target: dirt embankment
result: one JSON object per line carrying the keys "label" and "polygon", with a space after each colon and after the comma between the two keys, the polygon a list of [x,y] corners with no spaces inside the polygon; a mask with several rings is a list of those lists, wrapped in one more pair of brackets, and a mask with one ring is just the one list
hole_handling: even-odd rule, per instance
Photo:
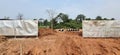
{"label": "dirt embankment", "polygon": [[118,38],[106,38],[108,39],[104,38],[83,38],[81,34],[83,32],[59,32],[53,31],[49,29],[43,29],[39,30],[40,32],[40,39],[24,39],[16,40],[18,39],[13,40],[9,40],[6,42],[1,43],[0,46],[0,55],[2,54],[7,55],[21,55],[19,54],[28,55],[120,55],[120,39]]}
{"label": "dirt embankment", "polygon": [[48,28],[44,29],[45,28],[41,28],[40,30],[39,28],[39,34],[38,34],[40,38],[46,36],[50,35],[54,35],[56,31],[53,30]]}
{"label": "dirt embankment", "polygon": [[5,36],[0,35],[0,43],[8,40],[7,39]]}

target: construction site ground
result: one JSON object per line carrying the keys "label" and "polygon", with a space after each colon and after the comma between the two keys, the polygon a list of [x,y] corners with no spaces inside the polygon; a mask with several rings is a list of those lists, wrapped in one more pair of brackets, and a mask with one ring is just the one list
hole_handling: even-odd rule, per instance
{"label": "construction site ground", "polygon": [[0,55],[120,55],[120,38],[83,38],[82,35],[82,30],[73,32],[66,32],[68,31],[63,32],[55,31],[54,29],[54,31],[50,29],[39,29],[39,37],[37,38],[14,38],[8,39],[3,36],[0,36],[1,37],[0,40]]}

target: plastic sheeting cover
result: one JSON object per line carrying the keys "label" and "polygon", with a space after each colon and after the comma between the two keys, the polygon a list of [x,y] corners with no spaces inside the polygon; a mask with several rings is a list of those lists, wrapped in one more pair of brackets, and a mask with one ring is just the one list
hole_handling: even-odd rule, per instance
{"label": "plastic sheeting cover", "polygon": [[16,36],[14,35],[19,36],[33,36],[36,35],[34,36],[38,35],[38,21],[36,20],[0,20],[0,35],[11,36]]}
{"label": "plastic sheeting cover", "polygon": [[84,20],[83,23],[83,37],[120,37],[120,20]]}

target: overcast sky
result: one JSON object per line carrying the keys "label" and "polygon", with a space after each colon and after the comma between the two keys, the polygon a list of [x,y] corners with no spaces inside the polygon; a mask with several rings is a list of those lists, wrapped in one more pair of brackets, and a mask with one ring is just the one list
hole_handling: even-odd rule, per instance
{"label": "overcast sky", "polygon": [[79,14],[83,14],[87,16],[87,17],[94,18],[99,15],[99,16],[110,18],[120,19],[120,0],[0,0],[0,18],[3,18],[5,16],[9,16],[11,18],[16,18],[18,14],[18,13],[22,13],[23,14],[25,18],[47,18],[48,20],[48,15],[46,11],[47,9],[51,9],[55,10],[56,13],[58,13],[62,12],[69,15],[70,18],[74,18]]}

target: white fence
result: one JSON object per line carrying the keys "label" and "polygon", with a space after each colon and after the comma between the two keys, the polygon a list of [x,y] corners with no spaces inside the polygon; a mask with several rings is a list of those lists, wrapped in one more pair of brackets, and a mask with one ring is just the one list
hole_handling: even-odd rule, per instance
{"label": "white fence", "polygon": [[120,37],[120,20],[84,20],[83,23],[83,37]]}
{"label": "white fence", "polygon": [[0,35],[11,36],[37,36],[38,34],[38,21],[34,20],[0,20]]}

